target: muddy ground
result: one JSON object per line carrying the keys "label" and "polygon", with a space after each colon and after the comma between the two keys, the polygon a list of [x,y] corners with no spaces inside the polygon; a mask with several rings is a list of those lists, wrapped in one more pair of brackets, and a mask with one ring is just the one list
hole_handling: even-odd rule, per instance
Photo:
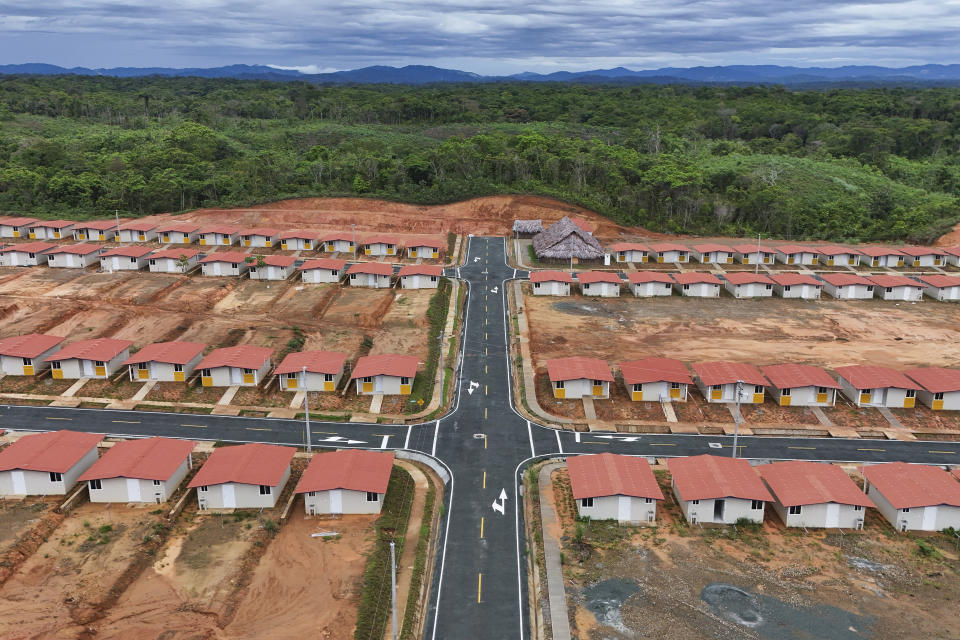
{"label": "muddy ground", "polygon": [[956,597],[960,584],[956,547],[943,533],[926,537],[898,534],[874,511],[869,510],[865,531],[841,536],[835,532],[787,530],[769,509],[764,527],[699,529],[685,525],[669,489],[669,478],[662,469],[657,475],[667,499],[657,512],[658,526],[632,527],[609,522],[579,522],[579,534],[566,470],[553,472],[554,496],[563,530],[543,533],[560,537],[572,636],[583,639],[657,638],[664,640],[755,638],[766,640],[847,639],[954,638],[960,636],[960,619],[956,615]]}

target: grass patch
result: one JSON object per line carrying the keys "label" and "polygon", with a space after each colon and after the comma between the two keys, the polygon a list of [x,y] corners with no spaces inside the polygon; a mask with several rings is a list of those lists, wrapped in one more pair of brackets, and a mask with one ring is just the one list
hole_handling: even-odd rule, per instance
{"label": "grass patch", "polygon": [[[431,297],[427,311],[427,315],[429,323],[428,344],[428,354],[424,371],[416,376],[410,397],[404,408],[404,412],[416,412],[428,405],[434,392],[436,371],[441,353],[441,336],[446,323],[449,307],[452,285],[448,278],[441,278],[437,290]],[[421,398],[424,402],[423,406],[416,404]]]}
{"label": "grass patch", "polygon": [[423,612],[419,608],[420,599],[419,597],[425,575],[427,560],[427,553],[430,539],[436,495],[436,491],[432,480],[427,476],[429,487],[425,500],[421,528],[418,540],[406,605],[403,616],[403,623],[400,635],[401,640],[412,640],[416,621]]}

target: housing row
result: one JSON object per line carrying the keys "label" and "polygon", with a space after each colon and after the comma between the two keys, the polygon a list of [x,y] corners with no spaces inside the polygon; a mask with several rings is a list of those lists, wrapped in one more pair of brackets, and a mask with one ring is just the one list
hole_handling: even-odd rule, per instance
{"label": "housing row", "polygon": [[[740,272],[725,273],[719,276],[706,272],[665,273],[661,272],[635,271],[626,273],[626,283],[630,292],[637,297],[669,296],[676,292],[683,296],[696,297],[719,297],[724,289],[736,298],[770,297],[775,293],[784,298],[819,299],[824,291],[835,299],[848,300],[880,298],[884,300],[921,301],[924,294],[938,301],[960,300],[960,277],[937,274],[911,276],[888,274],[864,276],[850,273],[803,274],[797,273],[767,274]],[[571,294],[572,285],[576,283],[583,296],[619,297],[624,280],[616,271],[587,271],[574,274],[562,271],[545,270],[530,272],[534,295],[566,296]]]}
{"label": "housing row", "polygon": [[[650,357],[618,364],[625,389],[632,401],[680,402],[687,401],[691,386],[695,386],[707,402],[722,403],[763,404],[768,390],[774,402],[782,406],[834,406],[839,392],[858,407],[914,408],[917,400],[934,410],[960,410],[960,369],[933,367],[914,368],[901,372],[891,368],[871,365],[854,365],[835,368],[836,379],[821,367],[804,364],[779,364],[757,367],[750,364],[720,361],[693,364],[693,376],[682,362],[670,358]],[[615,376],[608,363],[600,359],[576,356],[548,360],[546,364],[553,395],[556,399],[608,399]]]}
{"label": "housing row", "polygon": [[[762,524],[768,504],[787,527],[862,529],[867,509],[875,509],[898,531],[937,531],[960,528],[960,468],[949,472],[940,467],[898,462],[862,466],[861,471],[865,485],[863,491],[841,467],[830,464],[802,461],[775,462],[754,467],[745,459],[707,455],[667,459],[671,490],[686,520],[691,524],[729,525],[744,521]],[[628,523],[656,522],[657,506],[665,497],[646,458],[604,453],[567,458],[571,488],[579,516]]]}
{"label": "housing row", "polygon": [[360,253],[371,256],[398,256],[405,252],[410,258],[436,259],[445,251],[445,244],[431,239],[418,239],[405,246],[398,236],[387,234],[365,234],[359,237],[353,232],[321,232],[305,230],[285,230],[264,227],[248,228],[222,224],[201,225],[196,223],[175,221],[163,223],[140,220],[118,224],[110,220],[81,222],[66,220],[38,220],[26,217],[0,217],[0,238],[43,240],[63,240],[71,237],[78,241],[122,242],[157,242],[161,244],[196,244],[200,246],[234,246],[272,248],[278,247],[282,250],[322,250],[328,252]]}
{"label": "housing row", "polygon": [[[195,442],[161,437],[119,441],[108,447],[100,456],[103,435],[62,430],[22,436],[0,452],[0,496],[66,495],[78,483],[85,483],[91,503],[164,503],[174,494],[194,468]],[[296,452],[294,447],[262,444],[245,444],[215,448],[188,482],[187,488],[195,490],[200,509],[274,508],[290,477],[292,460]],[[346,450],[314,454],[293,491],[304,495],[306,514],[379,514],[387,490],[394,459],[393,452]]]}
{"label": "housing row", "polygon": [[361,355],[349,370],[347,354],[318,350],[288,353],[277,367],[272,363],[273,349],[248,345],[218,348],[204,355],[205,344],[179,341],[152,343],[131,354],[132,341],[109,338],[82,340],[63,345],[65,338],[43,334],[28,334],[0,339],[0,369],[4,375],[25,376],[51,375],[53,379],[110,378],[126,370],[130,381],[191,382],[198,380],[202,386],[259,386],[268,382],[271,375],[280,389],[286,391],[334,392],[338,389],[345,374],[356,384],[356,394],[407,395],[411,393],[419,362],[417,357],[398,354]]}

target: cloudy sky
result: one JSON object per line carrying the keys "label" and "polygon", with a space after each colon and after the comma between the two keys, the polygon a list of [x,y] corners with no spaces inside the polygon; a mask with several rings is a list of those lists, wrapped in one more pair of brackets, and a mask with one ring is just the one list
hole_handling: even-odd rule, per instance
{"label": "cloudy sky", "polygon": [[724,64],[791,64],[803,66],[838,66],[848,64],[899,66],[929,62],[960,62],[960,0],[915,0],[864,3],[832,0],[557,0],[530,3],[519,0],[299,0],[152,0],[0,0],[0,63],[38,62],[87,67],[136,66],[208,67],[235,63],[266,64],[315,71],[347,69],[377,64],[429,64],[487,74],[603,68],[624,66],[635,69]]}

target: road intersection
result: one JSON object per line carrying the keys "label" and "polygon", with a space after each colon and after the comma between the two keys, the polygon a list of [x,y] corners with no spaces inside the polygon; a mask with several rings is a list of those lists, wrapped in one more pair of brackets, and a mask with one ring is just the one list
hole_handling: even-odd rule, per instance
{"label": "road intersection", "polygon": [[[450,472],[425,636],[434,639],[485,637],[528,638],[526,551],[519,487],[523,465],[536,458],[608,451],[622,454],[661,457],[706,454],[731,455],[732,437],[720,436],[578,432],[551,429],[528,421],[512,405],[506,285],[509,280],[527,276],[507,265],[504,237],[471,237],[463,266],[446,270],[448,276],[462,278],[467,290],[456,398],[453,409],[439,420],[413,425],[312,422],[312,446],[405,449],[433,456]],[[161,436],[229,442],[261,442],[304,446],[304,424],[296,420],[211,415],[11,405],[0,407],[0,428],[28,430],[70,429],[130,437]],[[960,443],[919,441],[915,442],[746,436],[738,439],[738,456],[764,460],[797,459],[848,462],[902,461],[937,464],[960,464]]]}

